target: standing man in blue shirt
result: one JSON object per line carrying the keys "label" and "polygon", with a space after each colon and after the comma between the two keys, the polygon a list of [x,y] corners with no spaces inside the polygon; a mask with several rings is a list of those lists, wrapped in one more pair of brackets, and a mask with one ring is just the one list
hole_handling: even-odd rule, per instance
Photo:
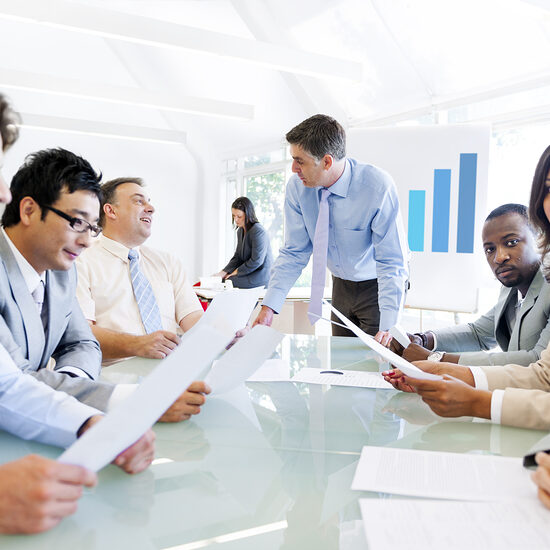
{"label": "standing man in blue shirt", "polygon": [[[292,169],[294,173],[287,185],[285,203],[285,243],[275,263],[261,310],[254,324],[271,325],[274,313],[279,312],[290,289],[308,262],[312,251],[322,189],[328,189],[329,223],[327,264],[333,275],[332,305],[365,331],[384,343],[390,340],[389,329],[396,323],[403,304],[407,277],[407,250],[400,214],[397,192],[392,178],[385,172],[371,165],[360,164],[356,160],[346,157],[346,138],[344,128],[330,116],[318,114],[307,119],[286,134],[293,160]],[[353,335],[349,330],[333,325],[333,335]]]}

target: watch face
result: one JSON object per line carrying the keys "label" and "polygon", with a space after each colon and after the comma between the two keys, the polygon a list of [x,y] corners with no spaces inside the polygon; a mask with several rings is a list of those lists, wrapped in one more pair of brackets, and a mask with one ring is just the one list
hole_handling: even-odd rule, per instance
{"label": "watch face", "polygon": [[440,362],[443,356],[443,352],[436,351],[429,354],[428,359],[428,360],[434,362]]}

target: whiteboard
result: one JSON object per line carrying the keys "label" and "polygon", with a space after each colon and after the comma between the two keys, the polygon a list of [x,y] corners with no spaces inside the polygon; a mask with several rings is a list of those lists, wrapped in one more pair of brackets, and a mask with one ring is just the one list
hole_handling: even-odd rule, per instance
{"label": "whiteboard", "polygon": [[352,129],[347,131],[348,155],[361,162],[375,165],[391,174],[397,186],[403,222],[410,248],[410,289],[405,303],[411,307],[473,313],[477,308],[477,297],[483,270],[487,269],[481,242],[481,230],[486,215],[490,129],[489,125],[444,125],[446,126]]}

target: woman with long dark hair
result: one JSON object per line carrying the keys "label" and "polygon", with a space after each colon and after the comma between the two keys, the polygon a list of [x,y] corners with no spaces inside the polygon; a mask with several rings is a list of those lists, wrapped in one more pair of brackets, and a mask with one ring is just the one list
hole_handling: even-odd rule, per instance
{"label": "woman with long dark hair", "polygon": [[262,286],[266,286],[269,280],[271,268],[273,261],[268,234],[258,221],[253,204],[247,197],[239,197],[231,204],[231,211],[234,225],[237,230],[237,245],[235,253],[227,265],[216,275],[221,276],[223,280],[230,280],[235,288],[252,288]]}

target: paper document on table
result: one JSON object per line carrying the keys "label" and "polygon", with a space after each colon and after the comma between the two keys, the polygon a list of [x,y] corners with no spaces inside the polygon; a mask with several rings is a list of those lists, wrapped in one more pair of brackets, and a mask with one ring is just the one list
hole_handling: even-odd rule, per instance
{"label": "paper document on table", "polygon": [[237,387],[245,381],[268,357],[272,355],[277,345],[284,335],[269,327],[261,325],[256,325],[243,337],[238,340],[214,365],[204,380],[212,389],[212,394],[220,394],[225,393]]}
{"label": "paper document on table", "polygon": [[273,358],[265,361],[247,380],[247,382],[265,382],[290,381],[290,367],[288,361],[278,358]]}
{"label": "paper document on table", "polygon": [[522,467],[522,459],[487,455],[479,455],[365,446],[362,451],[351,489],[413,496],[463,500],[483,500],[488,501],[534,497],[534,487],[529,477],[530,473]]}
{"label": "paper document on table", "polygon": [[392,385],[385,381],[380,373],[350,370],[333,370],[309,368],[303,368],[291,378],[291,382],[300,382],[316,384],[371,388],[384,389],[394,389]]}
{"label": "paper document on table", "polygon": [[[548,512],[533,494],[532,498],[518,501],[494,502],[465,502],[430,500],[380,499],[363,499],[359,500],[369,550],[459,550],[546,549],[550,548],[550,531],[548,527]],[[396,518],[400,527],[396,530]]]}
{"label": "paper document on table", "polygon": [[197,326],[187,333],[179,346],[148,375],[132,394],[106,415],[103,419],[88,430],[70,447],[59,457],[58,461],[83,466],[96,472],[109,463],[124,450],[140,438],[158,419],[224,348],[227,344],[227,336],[208,326]]}
{"label": "paper document on table", "polygon": [[206,310],[199,323],[215,326],[220,322],[220,318],[224,321],[229,323],[228,329],[234,333],[240,329],[245,327],[264,289],[263,287],[248,289],[235,289],[222,292],[214,298]]}
{"label": "paper document on table", "polygon": [[441,376],[425,372],[420,369],[382,345],[371,336],[367,334],[331,305],[330,306],[332,310],[352,332],[362,340],[367,346],[378,354],[386,361],[398,368],[405,374],[413,378],[429,380],[442,380]]}

